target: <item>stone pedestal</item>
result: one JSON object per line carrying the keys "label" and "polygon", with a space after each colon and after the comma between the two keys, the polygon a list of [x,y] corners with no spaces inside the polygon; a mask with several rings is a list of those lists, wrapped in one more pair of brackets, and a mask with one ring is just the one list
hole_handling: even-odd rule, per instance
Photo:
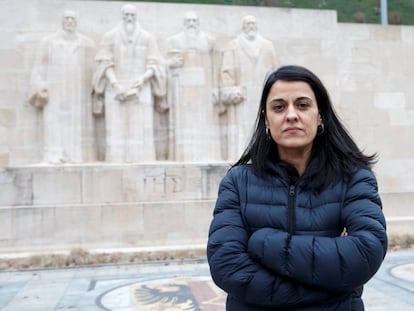
{"label": "stone pedestal", "polygon": [[0,185],[3,194],[0,198],[0,248],[3,252],[65,250],[75,247],[81,247],[89,249],[100,248],[125,248],[183,246],[191,246],[205,244],[208,233],[208,226],[211,219],[219,182],[229,167],[226,163],[203,164],[189,163],[159,163],[120,165],[104,165],[100,164],[49,166],[22,166],[5,168],[0,171]]}

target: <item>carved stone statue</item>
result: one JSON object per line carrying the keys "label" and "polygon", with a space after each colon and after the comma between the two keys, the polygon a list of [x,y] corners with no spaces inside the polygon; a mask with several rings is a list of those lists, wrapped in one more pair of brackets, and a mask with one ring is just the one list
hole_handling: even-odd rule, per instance
{"label": "carved stone statue", "polygon": [[272,42],[259,34],[256,18],[250,15],[243,18],[242,27],[242,33],[228,43],[223,52],[220,74],[220,90],[219,95],[226,119],[227,159],[231,160],[235,160],[240,157],[248,142],[247,140],[253,128],[255,118],[251,118],[256,114],[256,108],[260,99],[260,91],[266,74],[270,69],[278,66],[278,58]]}
{"label": "carved stone statue", "polygon": [[166,75],[161,56],[154,36],[141,28],[137,20],[136,6],[127,4],[121,8],[122,22],[104,35],[100,45],[100,49],[96,56],[97,68],[93,79],[94,95],[96,103],[104,103],[103,108],[99,105],[95,106],[95,113],[104,113],[106,130],[106,149],[105,160],[111,162],[132,162],[151,161],[155,160],[154,133],[154,98],[165,96],[166,92]]}
{"label": "carved stone statue", "polygon": [[198,161],[221,160],[218,117],[215,112],[212,98],[213,82],[213,70],[212,66],[215,38],[204,32],[200,31],[200,23],[199,18],[195,12],[186,12],[184,19],[184,30],[166,39],[167,55],[170,71],[169,105],[171,110],[171,125],[174,139],[174,143],[172,147],[174,155],[173,159],[179,161]]}
{"label": "carved stone statue", "polygon": [[91,39],[77,32],[78,17],[75,11],[65,10],[62,15],[62,28],[55,33],[44,38],[39,45],[31,77],[31,89],[29,103],[38,108],[43,110],[43,161],[50,163],[80,162],[94,160],[93,127],[91,109],[90,85],[91,77],[91,67],[93,60],[95,45]]}

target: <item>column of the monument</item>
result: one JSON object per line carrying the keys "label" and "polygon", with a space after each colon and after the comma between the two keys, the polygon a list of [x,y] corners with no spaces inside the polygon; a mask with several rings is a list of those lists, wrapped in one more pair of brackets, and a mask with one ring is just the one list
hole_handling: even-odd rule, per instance
{"label": "column of the monument", "polygon": [[221,95],[222,84],[221,75],[221,71],[223,56],[223,51],[221,47],[217,45],[213,53],[213,60],[212,65],[213,75],[213,100],[214,110],[216,114],[216,119],[218,123],[219,140],[220,148],[220,156],[221,160],[228,160],[228,144],[227,140],[228,134],[227,123],[228,125],[227,116],[227,107]]}
{"label": "column of the monument", "polygon": [[167,57],[167,61],[169,69],[168,73],[169,85],[167,97],[169,109],[169,160],[176,160],[177,156],[176,146],[177,144],[177,140],[176,125],[179,120],[179,114],[177,110],[177,106],[180,100],[179,87],[179,75],[180,67],[182,67],[183,61],[181,50],[173,48],[168,51]]}
{"label": "column of the monument", "polygon": [[96,46],[94,41],[92,46],[87,46],[83,52],[84,56],[80,61],[80,67],[86,73],[81,76],[81,84],[84,88],[84,90],[81,94],[80,102],[82,103],[82,109],[80,118],[82,125],[81,137],[82,141],[82,158],[83,162],[93,162],[99,160],[99,147],[98,143],[99,119],[94,116],[93,111],[92,84],[91,85],[93,70],[94,58],[96,54]]}

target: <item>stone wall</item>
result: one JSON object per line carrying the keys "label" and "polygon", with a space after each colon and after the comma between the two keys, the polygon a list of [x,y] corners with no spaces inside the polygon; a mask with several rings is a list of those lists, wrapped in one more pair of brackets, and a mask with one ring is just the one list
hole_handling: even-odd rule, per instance
{"label": "stone wall", "polygon": [[[121,6],[126,3],[109,1],[3,0],[0,4],[0,116],[0,185],[3,190],[0,196],[1,226],[0,246],[5,250],[40,248],[63,248],[78,245],[90,247],[102,246],[130,247],[204,243],[219,180],[229,165],[225,162],[190,163],[173,161],[161,161],[148,164],[109,164],[97,161],[78,164],[50,165],[41,163],[41,140],[42,114],[28,103],[30,77],[34,62],[35,52],[42,38],[56,31],[60,26],[60,15],[65,8],[79,13],[79,31],[98,44],[104,33],[119,23]],[[412,100],[414,93],[414,27],[337,23],[336,12],[328,11],[255,7],[152,3],[136,2],[139,22],[144,29],[153,34],[162,50],[168,37],[182,30],[183,18],[186,12],[194,11],[198,14],[202,30],[217,38],[218,50],[240,32],[243,17],[249,14],[256,17],[261,34],[272,41],[281,65],[292,64],[304,65],[321,77],[330,92],[338,112],[361,147],[368,152],[378,152],[380,157],[375,169],[389,223],[390,232],[412,232],[414,227],[401,219],[414,216],[411,206],[414,198],[414,104]],[[183,189],[181,182],[191,186]]]}
{"label": "stone wall", "polygon": [[53,167],[39,166],[6,168],[0,172],[0,182],[2,189],[0,200],[0,252],[62,250],[77,246],[88,248],[122,248],[155,247],[177,245],[203,245],[207,234],[207,223],[210,219],[219,181],[227,169],[227,165],[163,163],[163,164],[96,165]]}

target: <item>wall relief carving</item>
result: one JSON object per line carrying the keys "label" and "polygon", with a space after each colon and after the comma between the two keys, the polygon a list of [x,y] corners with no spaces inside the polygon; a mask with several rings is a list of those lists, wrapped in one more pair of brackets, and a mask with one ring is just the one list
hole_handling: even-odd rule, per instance
{"label": "wall relief carving", "polygon": [[93,120],[90,112],[91,106],[91,67],[95,51],[95,44],[91,39],[77,32],[78,17],[75,11],[66,10],[62,13],[61,28],[57,32],[46,37],[40,42],[31,75],[29,103],[43,112],[43,161],[54,164],[69,162],[79,163],[93,160],[94,147],[93,143]]}
{"label": "wall relief carving", "polygon": [[119,24],[102,35],[98,44],[77,31],[78,17],[76,12],[67,10],[62,13],[62,29],[41,40],[32,73],[30,103],[42,112],[44,125],[43,144],[43,162],[56,164],[88,162],[97,160],[114,163],[134,163],[168,160],[186,162],[234,161],[241,155],[253,126],[252,115],[256,114],[262,81],[269,70],[278,65],[278,58],[272,42],[259,34],[257,21],[254,16],[245,16],[240,34],[220,44],[214,36],[202,30],[198,13],[191,11],[184,14],[182,31],[165,38],[159,46],[159,40],[139,24],[136,6],[128,4],[121,7]]}

